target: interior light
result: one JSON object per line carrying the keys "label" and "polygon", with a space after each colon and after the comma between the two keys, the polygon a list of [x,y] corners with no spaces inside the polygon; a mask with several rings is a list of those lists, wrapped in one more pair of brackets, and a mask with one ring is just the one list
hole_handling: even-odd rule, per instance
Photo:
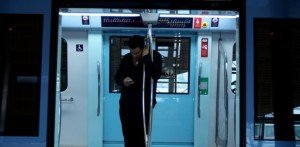
{"label": "interior light", "polygon": [[141,15],[139,14],[134,14],[118,13],[71,13],[59,12],[59,15],[68,16],[81,16],[85,15],[92,16],[136,16],[136,17]]}
{"label": "interior light", "polygon": [[[92,16],[119,16],[138,17],[141,15],[139,14],[134,14],[118,13],[73,13],[59,12],[59,15],[70,16],[81,16],[85,15]],[[211,18],[215,17],[220,18],[237,18],[240,16],[238,15],[191,15],[169,14],[160,14],[160,17],[174,17],[189,18],[194,17]]]}
{"label": "interior light", "polygon": [[240,16],[238,15],[234,15],[236,16],[230,15],[185,15],[169,14],[161,14],[160,17],[185,17],[183,18],[188,17],[186,18],[194,17],[209,18],[215,18],[213,17],[222,18],[237,18]]}

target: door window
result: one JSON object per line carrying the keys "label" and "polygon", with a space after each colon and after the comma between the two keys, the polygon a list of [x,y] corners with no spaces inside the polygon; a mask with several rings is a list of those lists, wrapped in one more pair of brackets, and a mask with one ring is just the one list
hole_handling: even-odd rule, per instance
{"label": "door window", "polygon": [[[157,84],[157,93],[162,93],[183,94],[189,94],[189,73],[190,67],[189,69],[190,61],[190,38],[186,37],[181,37],[177,34],[178,37],[155,37],[156,44],[155,48],[162,56],[162,74]],[[126,54],[130,52],[130,51],[127,45],[127,42],[130,36],[124,37],[116,36],[112,36],[110,39],[110,82],[110,92],[120,92],[120,86],[116,84],[114,80],[114,76],[116,73],[122,57]]]}
{"label": "door window", "polygon": [[0,134],[6,136],[39,136],[39,123],[40,101],[40,97],[41,63],[42,36],[43,24],[43,19],[42,15],[0,15],[5,21],[0,24],[0,33],[5,37],[1,40],[1,44],[0,63],[1,70],[0,75]]}

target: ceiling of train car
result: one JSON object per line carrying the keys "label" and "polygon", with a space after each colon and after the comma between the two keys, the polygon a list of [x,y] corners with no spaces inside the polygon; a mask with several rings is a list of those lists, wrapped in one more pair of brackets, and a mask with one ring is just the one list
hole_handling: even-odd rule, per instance
{"label": "ceiling of train car", "polygon": [[[200,15],[205,16],[203,15],[210,16],[225,16],[225,17],[229,16],[233,16],[234,17],[239,15],[237,11],[224,11],[218,10],[220,11],[214,10],[187,10],[167,9],[124,9],[104,8],[62,8],[61,7],[60,12],[72,14],[73,13],[85,13],[90,14],[88,13],[95,14],[127,14],[131,15],[131,14],[135,15],[136,14],[140,15],[142,13],[147,13],[145,12],[173,15],[173,14],[178,15],[184,16],[195,15]],[[110,32],[112,33],[117,32],[136,33],[140,33],[145,31],[147,29],[137,29],[133,28],[123,29],[116,29],[110,28],[108,29],[102,28],[104,32]],[[166,33],[170,34],[171,33],[177,33],[178,31],[179,30],[161,29],[152,29],[153,33],[165,34]],[[190,30],[181,29],[179,33],[186,34],[192,34],[197,33]]]}
{"label": "ceiling of train car", "polygon": [[145,13],[147,12],[165,14],[178,14],[187,15],[191,14],[196,15],[216,15],[229,16],[233,16],[237,15],[237,11],[232,11],[214,10],[186,10],[168,9],[119,9],[109,8],[111,9],[105,8],[61,8],[60,10],[61,12],[76,13],[119,13],[136,14]]}
{"label": "ceiling of train car", "polygon": [[[158,34],[162,35],[166,34],[167,35],[179,33],[182,35],[194,35],[198,33],[199,32],[187,30],[179,30],[181,31],[175,30],[169,30],[165,29],[157,30],[153,29],[152,32],[154,34]],[[103,32],[108,33],[122,33],[137,34],[141,34],[147,32],[147,30],[145,29],[120,29],[122,30],[118,29],[113,29],[109,28],[111,29],[103,29],[102,28]]]}

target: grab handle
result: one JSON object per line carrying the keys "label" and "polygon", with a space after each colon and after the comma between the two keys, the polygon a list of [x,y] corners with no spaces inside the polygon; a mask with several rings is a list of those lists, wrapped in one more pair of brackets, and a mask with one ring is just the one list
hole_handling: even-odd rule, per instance
{"label": "grab handle", "polygon": [[101,88],[100,85],[100,81],[101,83],[100,78],[100,63],[101,62],[97,61],[97,69],[98,81],[98,85],[97,89],[98,93],[98,97],[97,101],[98,99],[97,106],[97,116],[101,115],[100,114],[100,91],[101,93],[100,88]]}
{"label": "grab handle", "polygon": [[200,98],[201,94],[200,89],[201,91],[201,77],[202,67],[202,63],[199,64],[199,68],[198,71],[199,69],[198,74],[198,101],[197,110],[198,118],[200,118],[201,109],[200,108],[200,103],[201,105],[200,101],[201,99]]}
{"label": "grab handle", "polygon": [[73,102],[74,100],[74,98],[72,97],[68,98],[62,98],[61,101],[68,102]]}
{"label": "grab handle", "polygon": [[228,77],[228,73],[227,75],[228,70],[228,66],[227,55],[224,56],[226,57],[224,62],[224,64],[223,62],[225,68],[224,69],[224,81],[225,79],[224,84],[225,99],[226,103],[224,105],[226,106],[224,106],[226,110],[226,118],[228,118],[228,102],[229,98],[228,100],[229,95],[228,90],[228,80],[229,82]]}

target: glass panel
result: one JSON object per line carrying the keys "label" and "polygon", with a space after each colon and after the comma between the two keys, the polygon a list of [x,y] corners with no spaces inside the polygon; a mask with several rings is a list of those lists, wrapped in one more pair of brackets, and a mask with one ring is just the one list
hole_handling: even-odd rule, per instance
{"label": "glass panel", "polygon": [[255,22],[255,95],[255,120],[256,124],[255,135],[256,133],[255,139],[295,140],[293,139],[299,140],[299,125],[300,119],[299,114],[300,98],[299,100],[300,92],[300,65],[298,61],[300,60],[300,53],[299,46],[300,48],[299,37],[300,31],[299,27],[300,21],[293,19],[284,19],[284,20],[288,26],[281,24],[283,20],[279,19],[256,19]]}
{"label": "glass panel", "polygon": [[[163,73],[157,84],[157,92],[160,93],[185,93],[185,94],[189,93],[189,66],[190,38],[186,38],[178,37],[171,38],[157,37],[156,40],[156,47],[157,51],[161,53],[162,57]],[[130,37],[111,37],[110,41],[110,48],[111,52],[110,57],[110,67],[111,65],[110,72],[110,92],[119,92],[120,88],[114,81],[114,75],[115,75],[121,59],[123,55],[129,53],[129,49],[127,46],[127,42]]]}
{"label": "glass panel", "polygon": [[127,42],[129,38],[128,36],[126,37],[113,36],[111,37],[110,38],[110,92],[120,92],[121,87],[117,84],[116,84],[114,80],[114,76],[116,73],[122,58],[125,54],[129,53],[130,51],[127,45]]}
{"label": "glass panel", "polygon": [[67,48],[68,48],[67,45],[68,45],[66,40],[63,38],[62,37],[61,47],[61,51],[62,49],[61,54],[61,81],[60,79],[61,85],[61,91],[65,91],[67,89],[68,79],[68,67],[67,60],[68,62],[67,53],[68,55]]}
{"label": "glass panel", "polygon": [[236,58],[236,43],[234,43],[232,53],[232,65],[231,69],[232,67],[231,78],[231,89],[232,93],[236,94],[236,90],[237,83],[236,79],[237,79],[236,71],[237,73],[236,68],[237,63]]}
{"label": "glass panel", "polygon": [[1,115],[0,122],[0,131],[1,135],[10,136],[38,136],[39,128],[40,93],[41,62],[42,35],[43,17],[38,15],[8,15],[4,16],[0,15],[5,21],[1,23],[1,34],[5,34],[4,41],[0,43],[4,46],[1,50],[1,61],[0,66],[2,70],[0,74],[1,85],[0,94],[0,104]]}
{"label": "glass panel", "polygon": [[163,71],[161,78],[158,81],[157,88],[159,91],[159,93],[182,93],[186,94],[189,93],[189,78],[190,52],[190,38],[181,37],[180,34],[175,34],[175,38],[167,38],[157,37],[157,43],[156,47],[163,57],[162,59]]}

